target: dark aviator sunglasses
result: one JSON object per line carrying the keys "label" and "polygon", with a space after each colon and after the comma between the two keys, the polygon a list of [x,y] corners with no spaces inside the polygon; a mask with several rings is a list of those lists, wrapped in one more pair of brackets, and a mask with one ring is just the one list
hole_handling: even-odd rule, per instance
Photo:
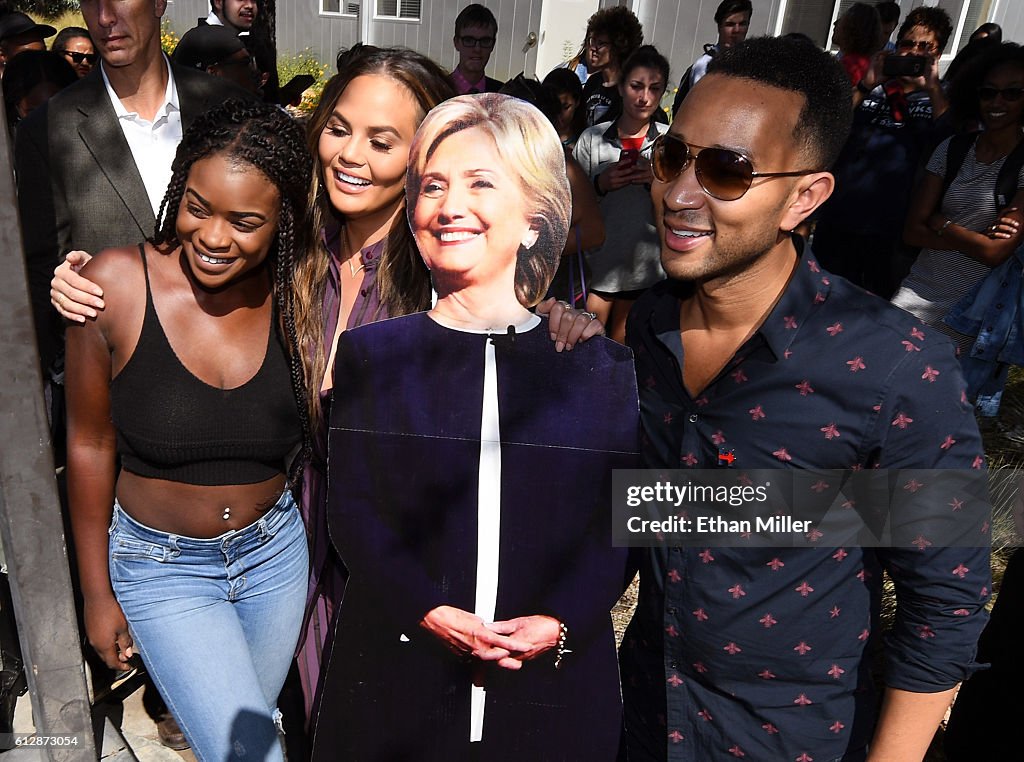
{"label": "dark aviator sunglasses", "polygon": [[[810,174],[819,170],[809,170],[785,172],[754,172],[751,160],[734,150],[691,145],[671,134],[665,134],[658,137],[652,145],[652,170],[658,181],[669,183],[679,176],[693,160],[696,178],[702,189],[711,197],[724,201],[732,201],[741,198],[750,188],[755,177],[792,177]],[[691,149],[699,149],[694,153]]]}
{"label": "dark aviator sunglasses", "polygon": [[64,55],[72,60],[74,64],[78,65],[84,61],[91,65],[95,65],[100,56],[96,53],[87,53],[68,51],[63,51]]}
{"label": "dark aviator sunglasses", "polygon": [[1024,88],[1020,87],[998,88],[988,86],[984,86],[977,89],[979,100],[986,101],[994,100],[998,96],[1002,96],[1003,100],[1007,102],[1015,102],[1021,99],[1024,94]]}

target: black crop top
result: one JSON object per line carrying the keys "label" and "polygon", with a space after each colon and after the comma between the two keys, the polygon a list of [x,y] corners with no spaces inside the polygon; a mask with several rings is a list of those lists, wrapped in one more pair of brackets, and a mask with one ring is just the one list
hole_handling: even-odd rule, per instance
{"label": "black crop top", "polygon": [[141,476],[197,485],[249,484],[266,480],[285,471],[287,457],[301,440],[301,427],[286,354],[272,325],[263,364],[251,379],[235,389],[223,390],[204,383],[183,366],[170,345],[154,308],[144,248],[140,246],[147,287],[146,311],[139,341],[130,359],[110,384],[111,407],[123,469]]}

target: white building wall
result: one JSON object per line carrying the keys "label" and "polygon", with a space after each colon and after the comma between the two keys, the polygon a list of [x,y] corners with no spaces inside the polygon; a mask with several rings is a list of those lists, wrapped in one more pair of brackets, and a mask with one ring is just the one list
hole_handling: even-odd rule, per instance
{"label": "white building wall", "polygon": [[[717,33],[713,18],[718,0],[547,0],[553,6],[546,19],[549,28],[541,28],[543,0],[482,0],[498,19],[499,35],[487,73],[503,80],[521,71],[543,77],[555,56],[561,60],[560,43],[548,46],[538,67],[537,46],[527,47],[528,34],[556,35],[581,42],[587,19],[595,7],[626,6],[634,10],[644,27],[645,41],[655,45],[670,60],[672,85],[701,53],[704,44],[716,41]],[[326,64],[332,64],[338,50],[362,40],[359,18],[319,15],[320,0],[277,0],[278,49],[283,53],[295,53],[309,49]],[[452,43],[455,16],[468,0],[423,0],[420,21],[369,20],[368,27],[373,44],[406,46],[428,55],[450,70],[457,60]],[[750,35],[785,33],[793,24],[785,21],[809,12],[813,4],[805,0],[752,0],[753,10]],[[977,23],[991,20],[1004,26],[1004,39],[1024,42],[1024,0],[989,0],[988,12]],[[180,36],[208,13],[208,0],[170,0],[166,17]],[[905,12],[923,3],[958,7],[963,0],[900,0]],[[365,7],[373,8],[374,0],[361,0]],[[577,8],[578,19],[572,19],[573,5]]]}

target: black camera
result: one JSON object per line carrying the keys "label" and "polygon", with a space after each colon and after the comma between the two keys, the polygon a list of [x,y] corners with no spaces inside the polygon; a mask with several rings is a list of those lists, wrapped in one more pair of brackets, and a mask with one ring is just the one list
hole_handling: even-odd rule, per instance
{"label": "black camera", "polygon": [[883,75],[887,77],[920,77],[924,75],[929,65],[929,60],[926,56],[909,55],[911,56],[890,55],[885,58],[883,65]]}

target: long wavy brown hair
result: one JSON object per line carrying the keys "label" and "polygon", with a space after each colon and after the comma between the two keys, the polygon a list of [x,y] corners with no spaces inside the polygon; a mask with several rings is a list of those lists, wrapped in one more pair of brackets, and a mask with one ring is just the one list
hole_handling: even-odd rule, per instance
{"label": "long wavy brown hair", "polygon": [[[360,76],[369,75],[388,77],[407,89],[419,106],[417,125],[433,107],[454,95],[448,76],[438,65],[421,54],[402,48],[382,48],[359,44],[338,56],[338,73],[326,85],[320,101],[307,125],[307,143],[314,158],[318,156],[318,143],[338,100],[350,82]],[[330,257],[320,234],[329,223],[344,226],[344,218],[331,205],[324,184],[323,168],[317,160],[311,183],[309,201],[314,230],[318,232],[297,265],[294,276],[296,321],[300,345],[303,351],[306,382],[309,389],[310,418],[315,424],[321,417],[319,391],[326,368],[327,353],[324,346],[325,318],[323,304]],[[386,240],[376,274],[376,289],[387,316],[394,317],[424,310],[430,306],[430,285],[429,274],[418,252],[403,210],[396,218]]]}

